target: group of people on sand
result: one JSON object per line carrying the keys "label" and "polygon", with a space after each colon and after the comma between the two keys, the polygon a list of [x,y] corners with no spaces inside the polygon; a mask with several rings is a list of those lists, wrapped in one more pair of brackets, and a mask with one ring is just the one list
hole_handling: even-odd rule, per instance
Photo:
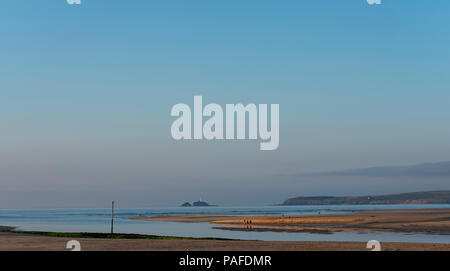
{"label": "group of people on sand", "polygon": [[245,228],[248,229],[252,229],[252,225],[251,227],[252,223],[252,220],[248,220],[244,219],[244,221],[243,221],[245,225]]}

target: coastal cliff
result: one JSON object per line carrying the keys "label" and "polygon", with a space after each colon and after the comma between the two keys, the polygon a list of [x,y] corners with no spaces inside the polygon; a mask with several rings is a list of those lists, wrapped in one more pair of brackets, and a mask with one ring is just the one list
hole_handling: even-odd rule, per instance
{"label": "coastal cliff", "polygon": [[336,205],[353,204],[357,205],[362,204],[450,204],[450,191],[431,191],[427,192],[417,192],[397,194],[383,195],[353,196],[335,197],[329,196],[307,197],[297,197],[288,199],[283,202],[282,205]]}

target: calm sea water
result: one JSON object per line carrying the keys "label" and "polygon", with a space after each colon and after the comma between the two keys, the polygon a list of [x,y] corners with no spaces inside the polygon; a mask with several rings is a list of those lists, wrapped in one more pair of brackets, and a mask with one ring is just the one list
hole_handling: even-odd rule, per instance
{"label": "calm sea water", "polygon": [[[429,204],[425,205],[338,205],[316,206],[282,206],[236,207],[195,207],[187,208],[183,207],[165,208],[131,208],[123,209],[119,208],[115,210],[115,232],[191,237],[209,237],[254,240],[305,241],[366,241],[374,239],[384,242],[419,242],[450,243],[450,235],[443,235],[420,233],[409,234],[405,233],[358,233],[340,232],[329,234],[268,232],[244,232],[213,229],[213,225],[206,223],[147,222],[130,220],[130,218],[191,213],[251,213],[255,215],[262,215],[266,213],[273,213],[289,215],[296,214],[314,214],[318,212],[324,214],[332,211],[367,210],[412,209],[450,208],[450,205],[440,205]],[[20,230],[54,231],[61,232],[110,232],[111,209],[39,209],[35,210],[25,209],[16,210],[0,210],[0,225],[16,227]]]}

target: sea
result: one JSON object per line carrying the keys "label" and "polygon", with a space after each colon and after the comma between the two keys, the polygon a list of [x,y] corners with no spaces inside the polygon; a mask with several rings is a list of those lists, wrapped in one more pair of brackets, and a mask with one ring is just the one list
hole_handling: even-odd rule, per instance
{"label": "sea", "polygon": [[[423,233],[377,232],[336,232],[328,234],[320,233],[292,232],[267,232],[245,231],[234,231],[212,228],[216,226],[207,222],[191,223],[147,221],[136,221],[129,218],[158,216],[165,215],[179,215],[191,213],[226,213],[234,216],[243,213],[254,215],[276,214],[281,215],[310,215],[319,213],[323,214],[340,212],[344,213],[353,210],[382,210],[405,209],[433,209],[450,208],[450,204],[409,204],[405,205],[341,205],[299,206],[253,206],[227,207],[211,206],[207,207],[131,208],[116,208],[114,216],[114,233],[130,233],[167,236],[221,238],[247,240],[289,241],[362,241],[377,240],[381,242],[415,242],[438,243],[450,243],[450,235]],[[105,208],[85,208],[78,209],[0,209],[0,226],[15,226],[18,230],[33,231],[78,232],[99,232],[106,233],[110,232],[111,216],[111,209]]]}

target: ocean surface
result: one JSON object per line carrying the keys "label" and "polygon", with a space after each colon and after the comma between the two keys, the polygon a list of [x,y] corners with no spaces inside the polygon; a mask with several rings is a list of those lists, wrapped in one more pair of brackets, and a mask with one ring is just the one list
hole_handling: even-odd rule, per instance
{"label": "ocean surface", "polygon": [[[343,205],[309,206],[269,206],[247,207],[184,207],[162,208],[115,208],[114,227],[116,233],[132,233],[158,235],[190,237],[211,237],[250,240],[293,241],[366,241],[374,239],[383,242],[417,242],[450,243],[450,235],[445,235],[421,233],[373,233],[339,232],[330,234],[312,233],[270,232],[250,232],[213,229],[213,225],[206,222],[196,223],[160,222],[134,221],[129,218],[192,213],[250,213],[254,215],[263,215],[268,213],[289,215],[300,214],[315,214],[319,212],[323,214],[331,212],[345,212],[351,210],[369,210],[450,208],[450,204],[427,204],[425,205]],[[11,209],[9,210],[0,210],[0,225],[17,227],[18,230],[54,231],[59,232],[110,232],[111,209]]]}

